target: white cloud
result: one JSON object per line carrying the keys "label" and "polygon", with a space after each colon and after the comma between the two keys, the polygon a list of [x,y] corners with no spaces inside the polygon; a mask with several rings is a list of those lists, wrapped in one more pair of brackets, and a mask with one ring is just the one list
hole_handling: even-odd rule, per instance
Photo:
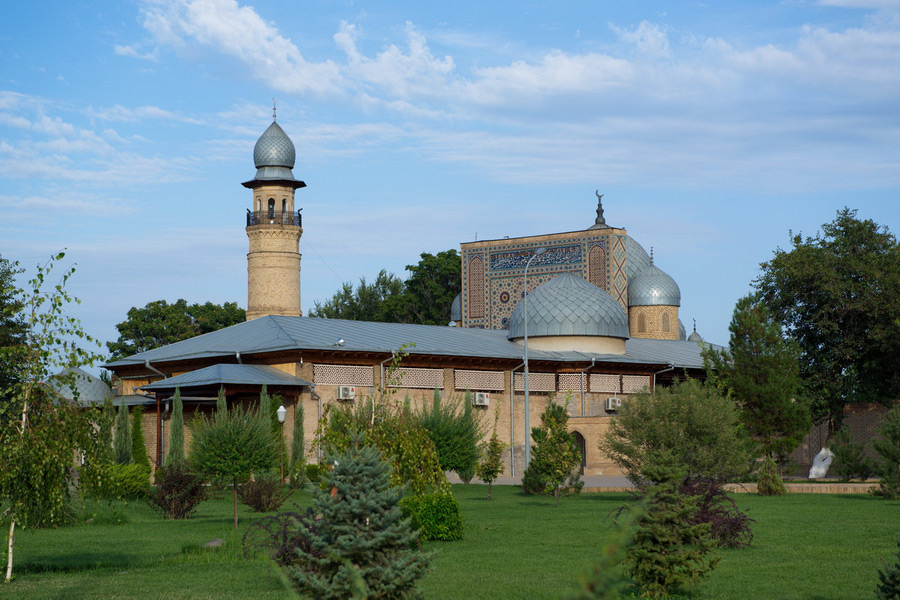
{"label": "white cloud", "polygon": [[667,35],[664,29],[658,25],[647,21],[642,21],[636,28],[626,29],[611,25],[611,27],[621,40],[633,45],[639,54],[648,58],[670,58],[672,53]]}
{"label": "white cloud", "polygon": [[158,60],[158,55],[156,51],[141,53],[138,49],[131,45],[114,45],[114,52],[116,55],[141,59],[143,60],[156,61]]}

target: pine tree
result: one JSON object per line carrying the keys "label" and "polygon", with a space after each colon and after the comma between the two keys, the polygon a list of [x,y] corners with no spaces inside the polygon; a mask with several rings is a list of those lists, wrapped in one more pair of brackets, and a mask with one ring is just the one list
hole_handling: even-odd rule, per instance
{"label": "pine tree", "polygon": [[787,491],[783,481],[778,473],[777,466],[773,459],[767,456],[764,460],[759,474],[757,487],[759,495],[767,496],[784,495]]}
{"label": "pine tree", "polygon": [[114,441],[115,457],[116,464],[133,464],[132,447],[132,440],[131,427],[129,421],[129,413],[123,398],[121,399],[115,423],[115,437]]}
{"label": "pine tree", "polygon": [[497,424],[499,417],[499,405],[495,415],[492,435],[487,445],[485,446],[482,459],[478,464],[476,470],[476,474],[483,482],[487,482],[489,486],[488,491],[488,500],[491,500],[492,483],[499,475],[503,474],[505,469],[502,459],[502,454],[508,445],[500,440],[497,434]]}
{"label": "pine tree", "polygon": [[625,555],[631,577],[637,582],[645,597],[657,598],[666,596],[696,583],[711,572],[720,558],[710,555],[717,542],[710,536],[710,523],[690,524],[696,509],[697,499],[680,493],[679,485],[684,475],[671,455],[656,455],[652,463],[645,467],[645,472],[654,485],[649,488],[645,498],[646,510],[636,519],[633,542]]}
{"label": "pine tree", "polygon": [[[894,563],[890,565],[885,564],[883,570],[878,570],[879,582],[876,588],[876,600],[900,600],[900,551],[898,551]],[[900,547],[900,541],[898,541],[898,547]]]}
{"label": "pine tree", "polygon": [[145,467],[149,473],[151,465],[145,444],[142,426],[142,422],[143,406],[135,406],[132,410],[132,457],[134,465],[139,465]]}
{"label": "pine tree", "polygon": [[533,445],[532,449],[531,462],[523,475],[523,490],[527,493],[553,493],[558,507],[560,493],[578,493],[583,485],[577,468],[580,463],[580,454],[575,441],[575,436],[569,433],[567,429],[569,400],[567,396],[564,406],[551,401],[541,415],[541,426],[532,430]]}
{"label": "pine tree", "polygon": [[183,404],[181,398],[180,389],[176,388],[173,400],[172,416],[170,423],[170,431],[169,450],[165,458],[164,465],[167,467],[185,465],[185,454],[184,422],[183,415]]}
{"label": "pine tree", "polygon": [[318,599],[341,599],[354,597],[377,598],[416,598],[421,596],[415,588],[416,581],[424,575],[431,557],[416,547],[417,533],[403,517],[399,503],[403,492],[390,483],[390,468],[379,449],[367,446],[359,447],[357,438],[347,451],[331,458],[334,466],[327,485],[314,491],[312,518],[306,524],[309,548],[297,548],[295,565],[290,568],[290,575],[301,594]]}
{"label": "pine tree", "polygon": [[900,498],[900,404],[889,411],[885,416],[878,434],[872,445],[879,456],[876,462],[875,470],[877,475],[881,477],[881,482],[877,494],[892,499]]}
{"label": "pine tree", "polygon": [[304,410],[301,402],[298,402],[296,406],[293,427],[291,449],[289,465],[290,478],[292,485],[298,487],[304,484],[306,479],[305,468],[306,463],[304,441]]}
{"label": "pine tree", "polygon": [[215,416],[216,420],[223,419],[227,417],[227,400],[226,400],[224,387],[220,387],[218,393],[216,411]]}

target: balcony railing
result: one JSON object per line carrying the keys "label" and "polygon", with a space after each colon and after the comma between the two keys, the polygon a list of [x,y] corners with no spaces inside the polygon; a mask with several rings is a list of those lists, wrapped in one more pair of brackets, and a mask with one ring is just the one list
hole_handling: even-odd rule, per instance
{"label": "balcony railing", "polygon": [[299,210],[295,213],[270,210],[256,211],[251,211],[247,209],[247,226],[270,224],[302,226],[302,217]]}

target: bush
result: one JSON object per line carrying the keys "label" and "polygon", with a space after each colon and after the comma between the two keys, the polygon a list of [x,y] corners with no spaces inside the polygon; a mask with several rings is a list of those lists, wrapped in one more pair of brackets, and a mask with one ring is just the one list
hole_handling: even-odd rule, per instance
{"label": "bush", "polygon": [[305,473],[306,477],[311,483],[318,484],[325,478],[328,472],[328,465],[319,463],[317,464],[305,464]]}
{"label": "bush", "polygon": [[690,520],[690,524],[710,523],[710,534],[720,547],[729,547],[733,548],[748,547],[752,544],[753,534],[749,524],[754,521],[738,508],[736,504],[726,493],[721,483],[710,478],[696,477],[688,477],[680,484],[680,492],[688,497],[697,497],[697,508],[695,514]]}
{"label": "bush", "polygon": [[150,506],[167,517],[173,519],[185,519],[192,515],[200,502],[207,498],[207,491],[202,478],[189,469],[184,463],[180,463],[157,469],[156,474],[156,484],[151,490],[147,501]]}
{"label": "bush", "polygon": [[782,480],[777,471],[777,465],[771,457],[766,457],[760,470],[757,487],[759,495],[767,496],[782,495],[786,494],[786,489]]}
{"label": "bush", "polygon": [[303,513],[288,511],[260,519],[248,527],[242,539],[245,558],[250,558],[254,553],[262,551],[281,567],[285,567],[294,563],[297,558],[297,549],[321,559],[325,556],[313,548],[310,539],[318,535],[315,514],[311,507]]}
{"label": "bush", "polygon": [[752,443],[741,425],[739,413],[732,401],[721,395],[714,387],[689,379],[667,388],[659,386],[653,394],[638,394],[623,402],[617,418],[612,420],[610,428],[600,444],[600,449],[622,468],[628,478],[640,489],[651,479],[643,472],[650,453],[667,452],[683,467],[686,476],[711,478],[723,482],[740,479],[749,473],[752,459]]}
{"label": "bush", "polygon": [[432,405],[421,409],[418,415],[419,420],[433,442],[437,451],[440,466],[443,471],[455,471],[463,479],[463,475],[474,473],[479,457],[479,443],[483,434],[480,415],[474,411],[468,393],[463,401],[455,401],[443,402],[439,391],[435,390]]}
{"label": "bush", "polygon": [[432,540],[449,541],[463,539],[463,522],[458,501],[450,494],[431,494],[423,496],[413,496],[407,497],[400,501],[400,505],[406,517],[410,518],[414,527],[420,530],[420,540]]}
{"label": "bush", "polygon": [[238,494],[242,502],[256,512],[270,512],[278,509],[291,494],[291,489],[286,489],[276,474],[262,474],[238,487]]}
{"label": "bush", "polygon": [[874,473],[874,465],[872,459],[866,455],[862,445],[854,443],[851,438],[851,433],[848,427],[844,427],[835,435],[830,448],[834,455],[832,468],[845,482],[855,478],[862,480],[868,479]]}
{"label": "bush", "polygon": [[[900,600],[900,552],[898,552],[892,565],[885,564],[883,569],[878,572],[879,582],[876,588],[876,596],[877,600]],[[900,541],[898,541],[898,547],[900,547]]]}
{"label": "bush", "polygon": [[900,404],[892,409],[886,414],[878,435],[873,442],[873,447],[880,457],[875,464],[875,473],[881,477],[881,483],[875,494],[891,499],[900,499]]}
{"label": "bush", "polygon": [[150,471],[146,466],[135,464],[111,464],[94,467],[99,472],[97,477],[84,477],[82,487],[85,496],[92,498],[117,499],[135,499],[145,497],[150,489]]}

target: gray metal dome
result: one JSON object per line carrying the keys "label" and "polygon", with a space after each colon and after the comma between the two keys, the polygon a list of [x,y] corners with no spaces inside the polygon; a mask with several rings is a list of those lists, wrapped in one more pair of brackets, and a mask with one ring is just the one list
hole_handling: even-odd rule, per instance
{"label": "gray metal dome", "polygon": [[626,250],[626,263],[625,268],[626,276],[629,282],[639,273],[651,265],[652,261],[646,251],[639,243],[629,236],[626,236],[625,242]]}
{"label": "gray metal dome", "polygon": [[[629,331],[625,310],[605,291],[572,273],[565,273],[534,289],[528,296],[528,337],[571,336],[593,336],[629,338]],[[524,302],[520,302],[510,316],[508,339],[524,338]]]}
{"label": "gray metal dome", "polygon": [[628,285],[628,306],[680,306],[680,290],[676,282],[667,274],[653,264],[639,272],[634,278],[629,278]]}
{"label": "gray metal dome", "polygon": [[291,170],[295,164],[295,148],[291,140],[277,122],[273,122],[259,138],[254,148],[254,162],[256,167],[286,167]]}
{"label": "gray metal dome", "polygon": [[462,321],[462,298],[461,293],[456,296],[452,302],[450,312],[450,321]]}
{"label": "gray metal dome", "polygon": [[699,343],[704,341],[701,335],[699,334],[695,331],[694,331],[688,336],[687,340],[691,342]]}

